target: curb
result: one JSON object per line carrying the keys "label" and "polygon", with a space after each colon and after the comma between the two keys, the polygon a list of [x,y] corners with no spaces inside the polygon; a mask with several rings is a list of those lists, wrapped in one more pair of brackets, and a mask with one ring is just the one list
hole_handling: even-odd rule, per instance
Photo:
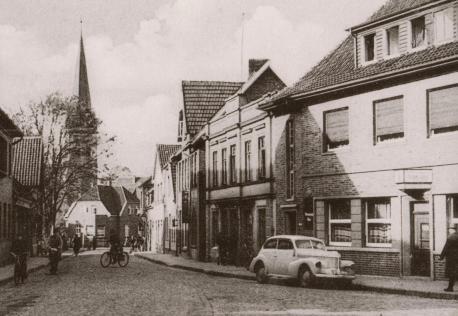
{"label": "curb", "polygon": [[[37,271],[41,269],[45,268],[49,266],[49,262],[46,262],[48,263],[38,265],[34,267],[27,270],[27,274],[29,274]],[[14,276],[12,276],[2,279],[0,279],[0,286],[2,286],[14,280]],[[72,256],[63,256],[61,260],[62,261]]]}
{"label": "curb", "polygon": [[[415,290],[411,290],[391,288],[373,286],[369,286],[360,284],[354,284],[351,290],[369,291],[387,294],[394,294],[408,296],[413,296],[425,298],[437,299],[454,300],[458,300],[458,293],[449,294],[445,293],[430,292],[426,292]],[[201,273],[202,273],[214,276],[254,281],[256,280],[255,276],[251,276],[241,275],[235,273],[223,272],[208,269],[186,266],[178,264],[171,264],[160,260],[147,257],[140,254],[135,254],[136,257],[140,258],[153,263],[169,267]]]}

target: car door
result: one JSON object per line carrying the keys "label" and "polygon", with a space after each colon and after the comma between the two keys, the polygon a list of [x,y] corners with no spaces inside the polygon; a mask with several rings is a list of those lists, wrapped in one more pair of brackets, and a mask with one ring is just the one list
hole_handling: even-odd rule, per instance
{"label": "car door", "polygon": [[274,238],[266,241],[262,249],[262,255],[265,259],[264,263],[267,269],[267,272],[270,274],[274,273],[275,261],[276,260],[277,244],[278,239]]}
{"label": "car door", "polygon": [[288,276],[288,269],[289,265],[294,259],[294,246],[291,240],[286,238],[278,239],[277,252],[277,256],[275,262],[274,274]]}

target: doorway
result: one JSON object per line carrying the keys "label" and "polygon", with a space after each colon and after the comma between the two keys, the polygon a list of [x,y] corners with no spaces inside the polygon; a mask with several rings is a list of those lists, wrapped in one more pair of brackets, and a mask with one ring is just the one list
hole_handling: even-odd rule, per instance
{"label": "doorway", "polygon": [[286,224],[285,230],[287,235],[296,235],[296,211],[288,211],[290,212],[285,212],[285,216]]}
{"label": "doorway", "polygon": [[412,260],[411,263],[412,275],[419,276],[430,276],[430,234],[429,211],[429,203],[412,203],[411,206],[411,255]]}

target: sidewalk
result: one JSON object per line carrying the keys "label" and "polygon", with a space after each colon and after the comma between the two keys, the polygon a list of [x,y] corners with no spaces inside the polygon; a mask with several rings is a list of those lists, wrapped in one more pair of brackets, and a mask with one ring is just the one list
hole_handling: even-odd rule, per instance
{"label": "sidewalk", "polygon": [[[353,284],[355,290],[365,290],[393,294],[397,294],[429,298],[458,300],[458,287],[453,294],[445,292],[442,290],[447,287],[447,281],[433,281],[423,278],[400,278],[358,275]],[[255,275],[244,268],[231,266],[220,266],[214,263],[202,262],[166,254],[155,254],[148,252],[134,253],[138,257],[147,260],[151,262],[171,267],[203,273],[216,276],[242,279],[247,280],[255,280]]]}
{"label": "sidewalk", "polygon": [[[46,267],[49,263],[48,257],[28,257],[27,263],[28,273],[30,273]],[[10,264],[2,267],[0,267],[0,286],[5,284],[13,280],[14,268],[14,264]],[[62,259],[66,259],[72,255],[71,251],[67,251],[62,254]]]}

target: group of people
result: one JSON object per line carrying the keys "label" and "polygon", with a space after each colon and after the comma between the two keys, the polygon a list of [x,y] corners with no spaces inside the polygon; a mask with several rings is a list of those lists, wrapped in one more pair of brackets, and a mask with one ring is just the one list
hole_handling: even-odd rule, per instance
{"label": "group of people", "polygon": [[128,239],[126,243],[126,245],[130,246],[131,248],[130,253],[134,252],[135,250],[139,251],[143,251],[144,239],[141,235],[133,236],[135,235],[131,235]]}

